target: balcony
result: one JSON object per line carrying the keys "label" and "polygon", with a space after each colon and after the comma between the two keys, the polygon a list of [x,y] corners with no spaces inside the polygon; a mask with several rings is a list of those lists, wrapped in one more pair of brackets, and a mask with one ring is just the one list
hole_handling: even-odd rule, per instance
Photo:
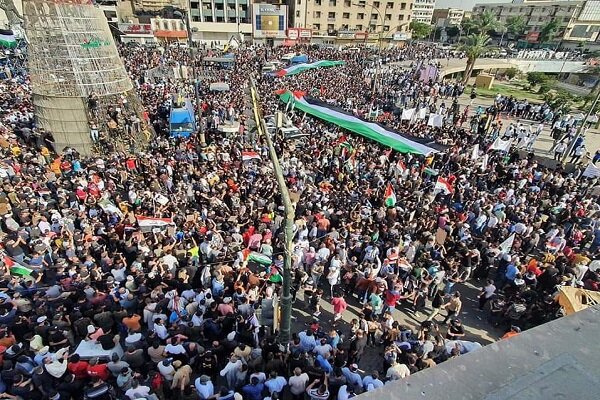
{"label": "balcony", "polygon": [[333,17],[328,17],[327,20],[327,22],[335,22],[336,20],[336,18],[335,17],[331,18]]}

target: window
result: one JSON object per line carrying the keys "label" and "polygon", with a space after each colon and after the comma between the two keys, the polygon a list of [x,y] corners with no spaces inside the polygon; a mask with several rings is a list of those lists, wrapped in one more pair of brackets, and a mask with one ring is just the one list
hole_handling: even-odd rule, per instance
{"label": "window", "polygon": [[336,13],[334,12],[329,12],[328,14],[328,18],[330,18],[334,19],[336,17]]}
{"label": "window", "polygon": [[406,8],[406,3],[401,3],[400,5],[400,9],[403,10],[407,9]]}
{"label": "window", "polygon": [[359,24],[357,25],[356,26],[356,30],[361,31],[363,30],[363,25]]}
{"label": "window", "polygon": [[390,30],[390,27],[387,25],[386,24],[383,28],[384,31],[386,32]]}
{"label": "window", "polygon": [[319,11],[315,11],[314,13],[314,17],[318,19],[321,18],[321,12]]}
{"label": "window", "polygon": [[373,6],[374,8],[378,8],[380,7],[380,3],[379,1],[375,1],[374,3],[373,1]]}
{"label": "window", "polygon": [[321,4],[321,0],[315,0],[315,4],[316,6],[320,6]]}
{"label": "window", "polygon": [[335,7],[336,5],[336,0],[329,0],[329,6],[331,7]]}
{"label": "window", "polygon": [[366,1],[362,0],[361,0],[358,2],[358,6],[362,8],[365,8]]}
{"label": "window", "polygon": [[299,18],[300,16],[300,11],[296,11],[296,17]]}
{"label": "window", "polygon": [[344,13],[343,14],[343,19],[349,19],[350,17],[350,13],[346,12]]}
{"label": "window", "polygon": [[378,15],[376,14],[371,14],[371,20],[376,20],[378,19]]}
{"label": "window", "polygon": [[375,32],[376,28],[376,25],[370,25],[369,27],[369,31],[371,32]]}
{"label": "window", "polygon": [[386,21],[390,21],[392,16],[391,14],[385,14],[385,19]]}
{"label": "window", "polygon": [[344,3],[344,7],[351,7],[352,3],[350,0],[345,0]]}
{"label": "window", "polygon": [[364,13],[358,13],[357,15],[357,19],[359,20],[363,20],[364,18]]}
{"label": "window", "polygon": [[388,9],[393,9],[394,7],[394,3],[392,2],[387,2],[386,7]]}
{"label": "window", "polygon": [[404,21],[404,16],[405,15],[401,14],[399,16],[399,21]]}
{"label": "window", "polygon": [[313,29],[319,31],[320,29],[320,24],[316,23],[317,24],[313,24]]}
{"label": "window", "polygon": [[328,24],[328,29],[327,27],[328,32],[331,32],[335,30],[334,25],[335,24]]}

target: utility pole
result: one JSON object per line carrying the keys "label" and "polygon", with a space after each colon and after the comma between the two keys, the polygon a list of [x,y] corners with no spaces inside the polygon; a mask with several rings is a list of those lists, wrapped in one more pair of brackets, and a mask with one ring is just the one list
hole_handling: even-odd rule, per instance
{"label": "utility pole", "polygon": [[577,140],[581,135],[589,118],[593,112],[597,104],[600,99],[600,92],[599,90],[593,102],[582,123],[577,130],[577,132],[571,143],[568,147],[563,156],[561,162],[565,162],[570,153],[574,150],[574,146]]}
{"label": "utility pole", "polygon": [[194,55],[192,33],[190,19],[187,10],[180,11],[176,10],[173,15],[179,16],[186,27],[188,47],[188,51],[191,64],[192,82],[194,87],[194,91],[196,104],[196,110],[197,128],[201,147],[206,147],[206,140],[203,127],[202,115],[202,111],[196,71],[196,60]]}
{"label": "utility pole", "polygon": [[287,346],[291,337],[291,320],[292,298],[290,293],[291,287],[291,263],[293,251],[292,241],[294,236],[293,227],[295,215],[295,211],[290,198],[289,193],[278,158],[271,138],[266,128],[260,105],[260,100],[254,80],[251,78],[251,91],[255,120],[259,134],[264,136],[267,143],[272,164],[279,191],[283,202],[285,215],[284,222],[284,259],[282,291],[280,306],[280,329],[279,336],[282,345]]}

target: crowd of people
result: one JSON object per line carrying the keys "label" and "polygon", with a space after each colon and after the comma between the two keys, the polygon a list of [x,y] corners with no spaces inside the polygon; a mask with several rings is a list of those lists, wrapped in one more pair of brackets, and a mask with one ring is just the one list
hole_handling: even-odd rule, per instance
{"label": "crowd of people", "polygon": [[[346,400],[480,347],[461,320],[467,291],[476,286],[480,317],[489,319],[490,329],[508,337],[561,315],[554,295],[561,284],[598,291],[600,282],[595,263],[600,246],[596,179],[575,179],[574,175],[516,151],[486,151],[499,133],[496,114],[520,109],[519,105],[474,112],[458,101],[465,88],[459,83],[436,76],[422,80],[421,68],[438,65],[443,51],[422,44],[382,51],[379,59],[369,47],[351,51],[306,46],[295,48],[313,60],[344,60],[346,65],[284,77],[260,73],[265,62],[279,59],[290,49],[249,46],[234,50],[234,65],[204,65],[198,50],[201,126],[208,146],[202,146],[198,134],[188,139],[169,138],[168,113],[173,93],[193,98],[193,85],[171,77],[147,76],[150,69],[190,64],[190,52],[179,48],[120,47],[121,54],[146,112],[142,122],[155,131],[147,147],[83,156],[74,148],[55,149],[51,135],[36,127],[27,76],[21,75],[2,81],[0,95],[0,201],[2,256],[0,270],[0,398],[21,399],[283,399]],[[295,319],[290,342],[282,342],[272,324],[273,302],[281,293],[284,259],[284,212],[265,141],[254,128],[249,78],[256,80],[264,116],[286,111],[274,92],[279,89],[295,90],[408,135],[437,142],[445,150],[431,155],[401,154],[297,111],[287,111],[287,116],[307,137],[292,142],[276,135],[275,145],[295,209],[291,280]],[[444,117],[442,126],[401,119],[403,107],[425,108]],[[111,115],[111,107],[91,98],[95,115]],[[520,118],[545,115],[546,105],[531,107]],[[228,82],[230,91],[210,92],[211,82]],[[220,125],[239,123],[238,133],[221,133]],[[383,201],[388,187],[396,194],[392,205]],[[96,125],[98,138],[111,136]],[[438,178],[447,182],[446,190],[438,189]],[[397,61],[412,61],[411,66],[400,66]]]}

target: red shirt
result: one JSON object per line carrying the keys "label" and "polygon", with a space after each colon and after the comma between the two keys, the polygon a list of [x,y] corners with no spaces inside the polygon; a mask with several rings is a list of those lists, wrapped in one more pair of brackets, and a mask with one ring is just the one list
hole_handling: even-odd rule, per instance
{"label": "red shirt", "polygon": [[387,306],[394,307],[399,299],[400,299],[400,292],[396,291],[387,290],[385,296],[385,303]]}
{"label": "red shirt", "polygon": [[68,363],[67,368],[77,379],[84,379],[88,377],[88,370],[89,366],[88,362],[81,360],[75,363],[71,362]]}
{"label": "red shirt", "polygon": [[102,380],[104,381],[108,380],[110,376],[110,372],[108,369],[106,364],[98,364],[93,366],[89,366],[87,369],[87,375],[90,377],[97,377]]}
{"label": "red shirt", "polygon": [[334,308],[334,313],[339,314],[343,313],[347,308],[347,304],[343,297],[334,297],[332,300],[333,310]]}

